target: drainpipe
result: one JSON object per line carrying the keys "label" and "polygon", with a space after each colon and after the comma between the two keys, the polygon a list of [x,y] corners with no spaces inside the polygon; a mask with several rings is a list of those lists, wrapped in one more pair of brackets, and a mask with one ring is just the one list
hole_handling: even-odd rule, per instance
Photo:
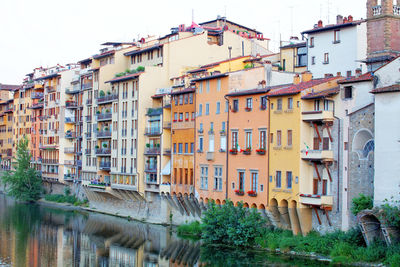
{"label": "drainpipe", "polygon": [[270,100],[268,96],[267,96],[268,122],[268,126],[267,132],[268,136],[266,137],[267,143],[268,141],[267,147],[268,151],[267,149],[267,191],[268,189],[267,198],[267,208],[269,205],[269,189],[270,179],[269,181],[270,173],[270,117],[271,119],[270,114],[271,111],[270,106]]}
{"label": "drainpipe", "polygon": [[[194,142],[193,161],[193,183],[194,193],[194,197],[196,197],[196,193],[195,195],[196,189],[196,164],[195,166],[196,161],[196,157],[197,137],[197,132],[196,128],[197,122],[196,124],[197,119],[196,108],[197,108],[196,95],[197,91],[197,87],[195,87],[195,92],[193,92],[193,99],[195,116],[194,127],[193,126],[194,134]],[[171,109],[171,118],[173,114],[172,113],[172,108]],[[171,137],[172,137],[172,128],[171,130]],[[171,102],[171,108],[172,106],[172,104]],[[171,138],[171,142],[172,142],[172,138]],[[171,177],[172,179],[172,174]],[[171,183],[172,185],[172,180]]]}
{"label": "drainpipe", "polygon": [[229,170],[228,166],[229,162],[228,159],[229,155],[228,151],[229,137],[229,118],[230,110],[229,99],[226,97],[228,96],[224,96],[225,100],[228,101],[228,110],[226,128],[227,128],[226,133],[226,187],[225,198],[228,199],[228,178]]}
{"label": "drainpipe", "polygon": [[335,101],[333,101],[333,110],[334,118],[338,120],[338,173],[337,190],[337,208],[339,212],[340,206],[340,193],[339,195],[340,187],[340,145],[341,143],[340,138],[341,128],[340,124],[340,120],[335,114]]}
{"label": "drainpipe", "polygon": [[308,38],[303,36],[305,35],[303,34],[301,34],[302,36],[303,41],[305,38],[306,40],[306,44],[307,58],[307,71],[309,71],[309,66],[308,68],[309,64],[309,59],[308,61],[309,53],[308,53],[309,51]]}

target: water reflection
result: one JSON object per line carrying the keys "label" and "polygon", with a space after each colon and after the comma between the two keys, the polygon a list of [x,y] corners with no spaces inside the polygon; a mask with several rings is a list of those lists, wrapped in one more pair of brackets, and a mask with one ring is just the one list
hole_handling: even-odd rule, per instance
{"label": "water reflection", "polygon": [[213,247],[201,247],[200,243],[178,238],[166,227],[135,222],[130,222],[124,219],[92,213],[72,212],[35,205],[28,205],[18,204],[0,194],[0,264],[9,264],[13,266],[141,266],[145,267],[166,266],[263,266],[271,264],[289,266],[295,265],[299,266],[322,265],[319,263],[270,255],[264,252],[234,251]]}

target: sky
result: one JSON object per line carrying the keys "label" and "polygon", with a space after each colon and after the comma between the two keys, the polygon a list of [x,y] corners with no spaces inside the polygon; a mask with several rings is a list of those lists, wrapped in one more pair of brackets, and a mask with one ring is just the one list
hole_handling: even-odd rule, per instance
{"label": "sky", "polygon": [[215,19],[218,15],[225,16],[229,20],[263,32],[264,36],[271,39],[270,48],[276,52],[279,46],[279,40],[288,40],[292,35],[301,38],[301,32],[312,28],[320,18],[326,24],[335,23],[337,13],[345,16],[352,15],[355,19],[366,18],[366,0],[208,0],[195,1],[171,0],[140,1],[136,0],[0,0],[0,83],[7,84],[20,84],[25,75],[30,72],[36,67],[49,67],[59,64],[73,63],[96,54],[101,48],[100,44],[109,41],[129,41],[150,35],[161,36],[169,33],[171,28],[183,24],[190,25],[193,19],[197,23]]}

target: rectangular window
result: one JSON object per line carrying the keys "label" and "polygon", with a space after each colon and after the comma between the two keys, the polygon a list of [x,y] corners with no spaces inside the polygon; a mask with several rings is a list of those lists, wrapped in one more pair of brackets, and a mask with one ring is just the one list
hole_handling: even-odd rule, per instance
{"label": "rectangular window", "polygon": [[232,149],[237,149],[238,147],[238,132],[234,131],[232,133]]}
{"label": "rectangular window", "polygon": [[203,150],[203,136],[199,136],[199,151],[202,152]]}
{"label": "rectangular window", "polygon": [[178,145],[178,153],[181,154],[182,154],[183,150],[183,145],[184,144],[180,143]]}
{"label": "rectangular window", "polygon": [[240,100],[236,99],[234,100],[233,101],[233,111],[232,109],[233,112],[237,112],[239,108],[239,101]]}
{"label": "rectangular window", "polygon": [[189,104],[193,104],[193,93],[190,93],[189,96]]}
{"label": "rectangular window", "polygon": [[209,103],[206,103],[205,110],[205,115],[209,115],[210,110],[209,109]]}
{"label": "rectangular window", "polygon": [[210,92],[210,82],[208,79],[206,82],[206,89],[207,93]]}
{"label": "rectangular window", "polygon": [[179,100],[178,96],[175,95],[174,98],[174,102],[176,107],[178,104],[178,100]]}
{"label": "rectangular window", "polygon": [[314,178],[313,181],[313,194],[316,195],[318,194],[318,187],[319,183],[318,178]]}
{"label": "rectangular window", "polygon": [[276,171],[276,188],[281,188],[281,171]]}
{"label": "rectangular window", "polygon": [[188,94],[185,94],[184,97],[184,104],[188,104]]}
{"label": "rectangular window", "polygon": [[176,111],[174,114],[174,121],[175,123],[178,119],[178,114]]}
{"label": "rectangular window", "polygon": [[329,100],[324,100],[324,110],[327,111],[329,110]]}
{"label": "rectangular window", "polygon": [[251,149],[252,147],[252,133],[253,132],[249,131],[247,132],[246,133],[246,149]]}
{"label": "rectangular window", "polygon": [[245,172],[243,171],[239,171],[238,174],[238,189],[239,191],[243,191],[244,193],[245,187]]}
{"label": "rectangular window", "polygon": [[214,152],[214,135],[209,135],[209,148],[208,152]]}
{"label": "rectangular window", "polygon": [[251,175],[251,190],[255,192],[259,191],[257,190],[258,186],[258,173],[256,172],[252,172]]}
{"label": "rectangular window", "polygon": [[277,102],[277,110],[282,110],[282,99],[278,99]]}
{"label": "rectangular window", "polygon": [[217,79],[217,91],[219,92],[221,89],[221,79]]}
{"label": "rectangular window", "polygon": [[179,95],[179,105],[183,105],[183,95]]}
{"label": "rectangular window", "polygon": [[329,53],[325,53],[324,56],[324,62],[322,63],[327,64],[329,63]]}
{"label": "rectangular window", "polygon": [[201,185],[201,189],[207,190],[208,188],[208,167],[201,167],[200,170]]}
{"label": "rectangular window", "polygon": [[293,98],[288,98],[288,108],[286,109],[291,110],[293,109]]}
{"label": "rectangular window", "polygon": [[329,148],[330,138],[328,137],[323,137],[323,148],[321,149],[325,150],[329,150]]}
{"label": "rectangular window", "polygon": [[266,110],[267,108],[267,97],[265,96],[263,97],[261,97],[261,108],[262,110]]}
{"label": "rectangular window", "polygon": [[351,99],[352,97],[352,87],[350,86],[346,87],[344,89],[344,98],[347,99]]}
{"label": "rectangular window", "polygon": [[292,146],[292,130],[288,130],[287,133],[287,146],[290,147]]}
{"label": "rectangular window", "polygon": [[271,133],[270,136],[270,142],[272,145],[273,141],[273,133]]}
{"label": "rectangular window", "polygon": [[216,109],[216,114],[220,114],[220,102],[217,102]]}
{"label": "rectangular window", "polygon": [[228,112],[229,110],[229,101],[226,101],[225,104],[225,112]]}
{"label": "rectangular window", "polygon": [[222,191],[222,167],[214,167],[214,190],[217,191]]}
{"label": "rectangular window", "polygon": [[188,143],[185,143],[185,153],[187,154],[189,150],[188,151],[189,147],[188,149]]}
{"label": "rectangular window", "polygon": [[190,153],[193,154],[194,152],[194,143],[191,143],[190,146]]}
{"label": "rectangular window", "polygon": [[314,37],[311,37],[310,39],[310,43],[309,47],[311,48],[314,47],[315,43],[314,45]]}
{"label": "rectangular window", "polygon": [[327,195],[327,188],[328,182],[325,178],[322,182],[322,195]]}
{"label": "rectangular window", "polygon": [[221,124],[221,131],[224,132],[226,131],[226,123],[224,120]]}
{"label": "rectangular window", "polygon": [[287,173],[286,171],[286,181],[287,187],[288,189],[292,189],[292,172],[288,171]]}
{"label": "rectangular window", "polygon": [[314,62],[316,62],[316,58],[317,57],[313,56],[311,58],[311,64],[313,65],[317,64]]}
{"label": "rectangular window", "polygon": [[340,43],[340,30],[334,30],[334,43]]}
{"label": "rectangular window", "polygon": [[251,110],[253,106],[252,104],[253,100],[252,102],[253,99],[251,98],[247,98],[246,101],[246,108],[250,110]]}
{"label": "rectangular window", "polygon": [[199,104],[198,116],[202,116],[202,104]]}
{"label": "rectangular window", "polygon": [[225,152],[226,150],[226,145],[227,147],[226,141],[227,143],[226,136],[227,135],[221,135],[220,138],[220,150],[221,152]]}
{"label": "rectangular window", "polygon": [[277,133],[277,145],[278,147],[281,146],[281,130],[278,130]]}
{"label": "rectangular window", "polygon": [[183,113],[179,113],[179,121],[182,122],[183,120]]}
{"label": "rectangular window", "polygon": [[314,103],[314,109],[315,111],[319,111],[320,109],[320,100],[315,100]]}
{"label": "rectangular window", "polygon": [[198,93],[202,93],[203,91],[203,82],[199,82],[199,84]]}
{"label": "rectangular window", "polygon": [[259,133],[259,137],[260,141],[259,139],[260,147],[258,148],[263,149],[265,150],[266,148],[266,132],[265,130],[261,130]]}

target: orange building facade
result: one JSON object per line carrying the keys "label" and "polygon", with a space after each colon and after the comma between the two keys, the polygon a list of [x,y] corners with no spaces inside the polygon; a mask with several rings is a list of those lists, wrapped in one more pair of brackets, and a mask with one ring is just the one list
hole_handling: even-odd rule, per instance
{"label": "orange building facade", "polygon": [[229,138],[228,147],[229,151],[228,162],[228,198],[235,203],[243,201],[245,207],[258,208],[264,210],[268,203],[268,128],[269,122],[268,118],[267,99],[266,95],[269,89],[259,89],[245,90],[228,94],[229,104],[230,108],[229,113]]}

